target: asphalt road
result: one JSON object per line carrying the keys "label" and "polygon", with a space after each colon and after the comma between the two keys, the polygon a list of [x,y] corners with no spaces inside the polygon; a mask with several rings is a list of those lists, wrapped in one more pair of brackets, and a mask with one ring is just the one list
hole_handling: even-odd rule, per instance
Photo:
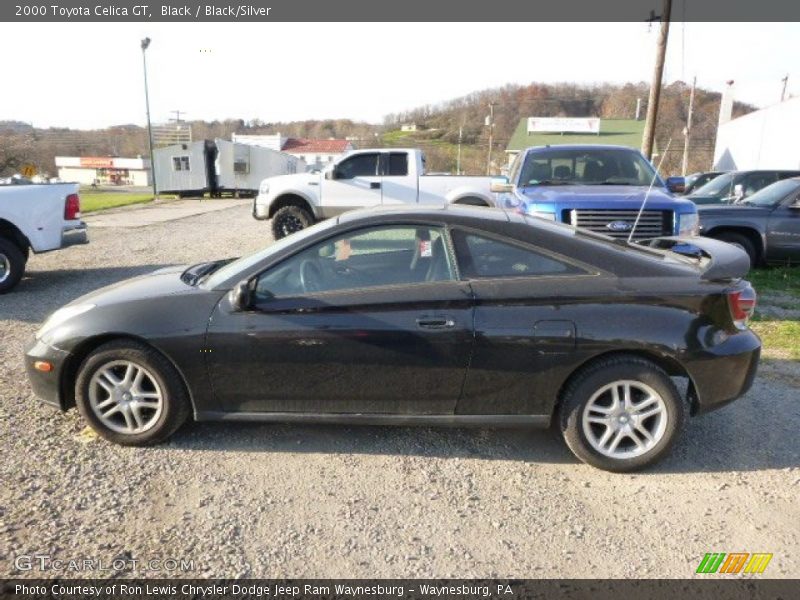
{"label": "asphalt road", "polygon": [[[797,363],[768,359],[748,396],[715,413],[692,420],[674,455],[647,473],[615,476],[578,463],[551,431],[315,426],[256,424],[188,424],[166,445],[148,449],[121,448],[92,436],[75,410],[62,415],[36,401],[26,381],[22,360],[23,344],[52,310],[89,290],[163,266],[242,254],[270,243],[268,223],[253,221],[246,203],[225,210],[139,227],[96,227],[87,246],[31,258],[28,275],[15,292],[0,299],[0,577],[93,575],[70,569],[69,561],[91,559],[96,569],[124,565],[128,574],[157,576],[350,577],[689,577],[706,552],[772,552],[774,556],[763,577],[800,577],[800,443],[800,373]],[[61,571],[19,570],[33,554],[64,561]],[[190,571],[163,570],[165,558],[189,561]],[[109,576],[113,571],[94,570],[94,576]],[[130,219],[148,217],[131,209]]]}

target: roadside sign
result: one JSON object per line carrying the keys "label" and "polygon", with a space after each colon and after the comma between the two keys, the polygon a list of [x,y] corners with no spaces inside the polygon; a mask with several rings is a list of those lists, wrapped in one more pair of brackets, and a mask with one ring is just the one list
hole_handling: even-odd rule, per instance
{"label": "roadside sign", "polygon": [[38,172],[36,166],[31,164],[27,164],[22,167],[21,171],[21,175],[29,179],[35,176]]}

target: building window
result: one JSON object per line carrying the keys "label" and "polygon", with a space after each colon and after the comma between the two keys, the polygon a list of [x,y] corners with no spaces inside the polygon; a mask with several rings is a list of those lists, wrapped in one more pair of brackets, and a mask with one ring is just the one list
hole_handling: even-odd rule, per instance
{"label": "building window", "polygon": [[189,156],[174,156],[173,159],[173,171],[190,171],[190,163]]}
{"label": "building window", "polygon": [[235,174],[249,174],[249,161],[245,159],[238,159],[234,161],[233,169]]}

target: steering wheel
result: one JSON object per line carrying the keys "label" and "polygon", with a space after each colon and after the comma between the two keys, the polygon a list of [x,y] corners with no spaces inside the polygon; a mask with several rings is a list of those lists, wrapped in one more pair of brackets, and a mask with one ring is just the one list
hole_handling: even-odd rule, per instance
{"label": "steering wheel", "polygon": [[314,292],[322,290],[324,280],[322,271],[319,265],[315,260],[309,259],[305,259],[300,263],[299,272],[299,277],[302,288],[305,292]]}

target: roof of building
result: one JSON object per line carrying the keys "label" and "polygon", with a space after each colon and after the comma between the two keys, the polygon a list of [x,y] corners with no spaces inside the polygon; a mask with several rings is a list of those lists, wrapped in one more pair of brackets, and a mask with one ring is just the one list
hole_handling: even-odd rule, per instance
{"label": "roof of building", "polygon": [[507,146],[506,152],[518,152],[532,146],[575,144],[610,144],[630,147],[638,149],[641,147],[645,120],[623,119],[600,119],[600,134],[586,133],[562,133],[528,132],[528,118],[521,118]]}
{"label": "roof of building", "polygon": [[342,153],[347,151],[351,146],[351,142],[345,139],[318,139],[296,138],[288,138],[281,149],[285,152],[291,152],[300,153],[304,152],[311,153]]}

